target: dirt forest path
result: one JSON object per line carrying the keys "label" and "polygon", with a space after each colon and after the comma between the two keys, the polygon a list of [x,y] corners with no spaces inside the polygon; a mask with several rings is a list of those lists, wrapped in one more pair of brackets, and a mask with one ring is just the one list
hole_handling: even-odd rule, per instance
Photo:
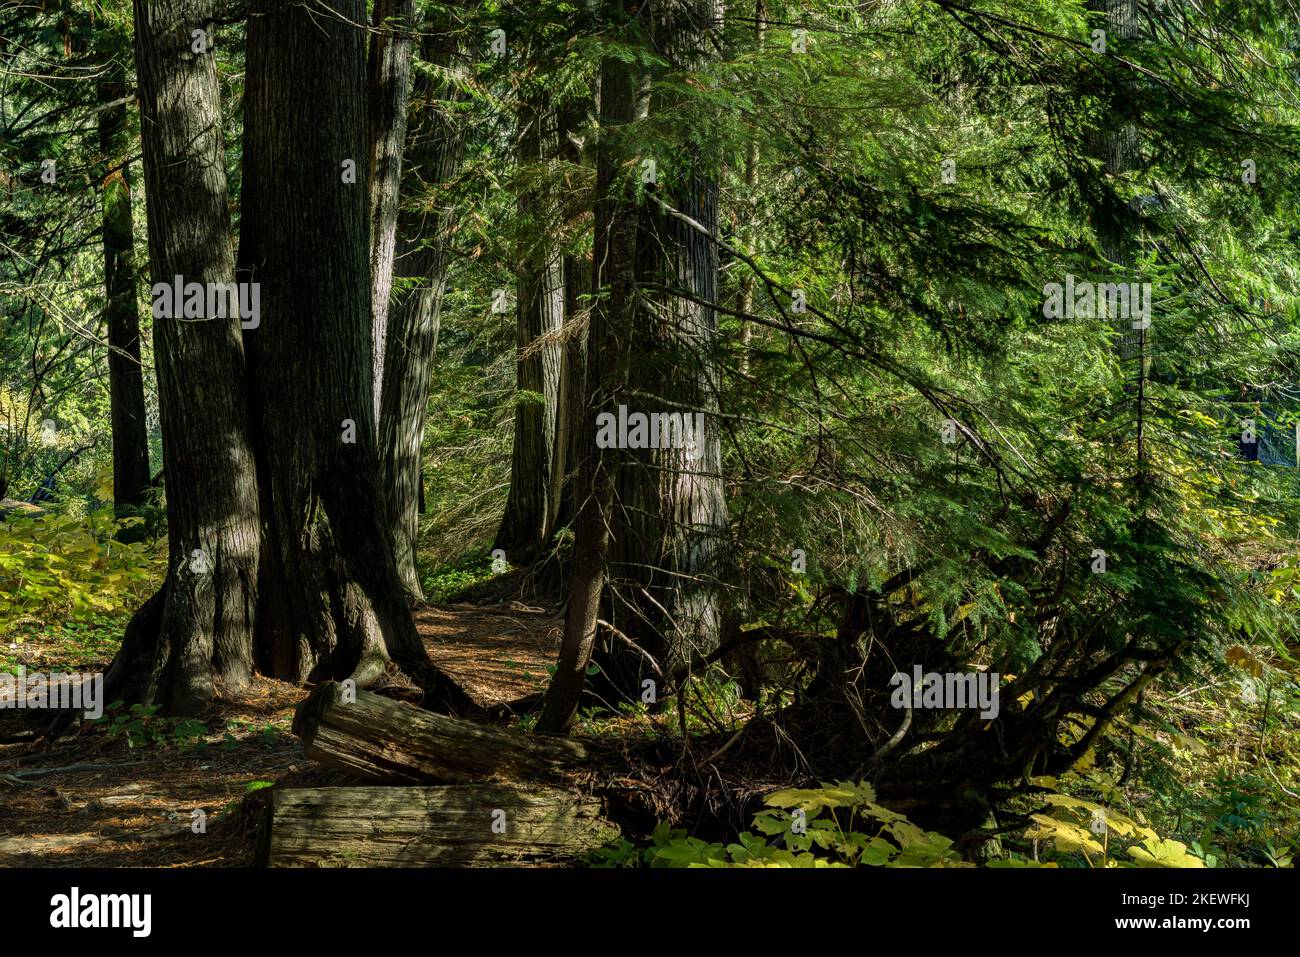
{"label": "dirt forest path", "polygon": [[541,608],[510,602],[500,606],[452,605],[446,608],[424,608],[415,612],[416,623],[431,659],[465,690],[476,703],[485,707],[502,705],[544,690],[548,679],[548,668],[554,664],[562,635],[562,621]]}
{"label": "dirt forest path", "polygon": [[[133,747],[125,733],[85,725],[59,740],[42,746],[20,742],[0,745],[0,866],[89,867],[146,866],[246,866],[252,863],[255,821],[239,816],[239,802],[246,793],[277,782],[313,787],[344,782],[342,777],[307,760],[290,729],[294,709],[307,693],[305,688],[256,677],[245,694],[224,700],[204,719],[206,734],[173,720],[145,718]],[[516,602],[419,608],[414,617],[431,659],[484,707],[498,706],[544,690],[562,628],[555,613]],[[31,711],[0,710],[0,740],[18,736],[33,727]],[[206,817],[206,833],[195,832],[196,810]]]}

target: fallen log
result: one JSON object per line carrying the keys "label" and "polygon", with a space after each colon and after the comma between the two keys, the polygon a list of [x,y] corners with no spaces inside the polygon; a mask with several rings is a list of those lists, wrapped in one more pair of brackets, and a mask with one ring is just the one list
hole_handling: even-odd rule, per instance
{"label": "fallen log", "polygon": [[0,498],[0,518],[14,517],[27,517],[34,518],[41,517],[46,514],[46,510],[36,505],[19,500],[8,498]]}
{"label": "fallen log", "polygon": [[352,773],[363,780],[386,783],[465,783],[489,780],[516,781],[557,780],[565,770],[588,761],[588,748],[572,740],[525,735],[427,711],[362,690],[355,691],[355,700],[345,700],[343,685],[325,681],[297,708],[292,731],[303,740],[306,755],[317,762]]}
{"label": "fallen log", "polygon": [[386,866],[403,867],[468,866],[569,861],[619,838],[619,829],[601,817],[600,802],[560,788],[532,788],[526,791],[503,786],[478,784],[429,787],[350,787],[274,790],[271,796],[271,811],[260,843],[258,864],[274,867]]}

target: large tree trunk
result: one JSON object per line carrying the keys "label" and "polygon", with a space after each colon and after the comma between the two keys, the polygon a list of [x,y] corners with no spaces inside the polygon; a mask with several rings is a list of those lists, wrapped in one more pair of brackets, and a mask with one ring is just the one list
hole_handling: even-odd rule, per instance
{"label": "large tree trunk", "polygon": [[[342,164],[349,159],[363,170],[366,154],[364,33],[362,0],[333,0],[314,8],[270,0],[255,0],[249,18],[240,265],[242,279],[261,284],[262,320],[249,337],[260,477],[266,506],[263,528],[266,576],[258,641],[272,653],[263,667],[276,676],[292,679],[352,676],[362,687],[381,675],[391,659],[413,672],[430,667],[402,593],[384,515],[373,410],[373,365],[366,176],[345,183]],[[327,121],[303,103],[329,109]]]}
{"label": "large tree trunk", "polygon": [[129,168],[132,145],[127,126],[127,104],[116,102],[126,97],[125,65],[115,58],[107,64],[99,86],[99,140],[106,170],[102,188],[103,199],[102,220],[106,306],[105,313],[109,346],[108,360],[113,461],[114,503],[120,515],[141,504],[149,485],[149,456],[137,300],[137,267],[134,252],[132,201]]}
{"label": "large tree trunk", "polygon": [[[415,562],[418,538],[418,516],[422,510],[421,454],[431,372],[437,347],[440,313],[448,266],[454,212],[444,190],[457,174],[462,154],[463,130],[453,111],[462,94],[453,80],[436,84],[418,76],[411,99],[412,111],[394,268],[401,282],[390,308],[379,430],[381,471],[386,512],[399,577],[406,594],[417,601],[424,598]],[[454,75],[463,70],[449,30],[439,31],[425,23],[424,57]]]}
{"label": "large tree trunk", "polygon": [[522,191],[519,200],[519,230],[523,243],[517,295],[517,391],[510,486],[505,512],[494,543],[514,561],[528,562],[545,546],[552,530],[552,479],[555,462],[557,424],[564,353],[559,336],[565,320],[566,295],[563,254],[556,239],[560,214],[552,175],[539,173],[539,167],[555,158],[565,132],[559,129],[559,114],[540,93],[526,98],[519,112],[519,163],[524,176],[534,184]]}
{"label": "large tree trunk", "polygon": [[642,233],[640,205],[623,169],[627,145],[619,140],[624,128],[645,117],[649,100],[643,76],[629,63],[609,57],[601,66],[600,127],[596,158],[597,176],[592,270],[595,299],[588,327],[586,386],[580,430],[573,574],[569,586],[564,636],[556,669],[547,692],[536,730],[554,735],[566,732],[575,717],[595,643],[610,546],[610,526],[615,504],[615,475],[623,452],[596,446],[596,416],[614,409],[627,383],[631,331],[637,316],[636,258]]}
{"label": "large tree trunk", "polygon": [[[169,565],[163,589],[136,614],[106,680],[113,694],[162,705],[173,713],[196,713],[212,699],[216,680],[234,688],[244,684],[251,670],[254,608],[257,595],[259,510],[254,459],[248,436],[239,317],[161,318],[153,321],[167,494]],[[191,51],[191,30],[213,30],[210,0],[136,0],[134,8],[151,273],[154,282],[232,282],[234,278],[215,54]]]}
{"label": "large tree trunk", "polygon": [[380,415],[390,298],[392,286],[402,162],[406,135],[414,20],[414,0],[376,0],[373,9],[373,26],[376,31],[371,39],[368,60],[368,110],[370,211],[371,243],[370,248],[372,332],[374,371],[374,414],[377,422]]}
{"label": "large tree trunk", "polygon": [[[718,644],[722,617],[715,576],[728,525],[721,468],[720,432],[718,419],[715,303],[718,280],[716,159],[695,147],[679,150],[675,160],[681,167],[664,173],[672,184],[664,200],[646,204],[647,230],[654,237],[638,249],[638,281],[645,293],[632,332],[632,351],[640,358],[629,385],[629,412],[703,414],[704,434],[691,446],[630,451],[619,473],[610,562],[613,625],[640,648],[635,650],[621,640],[609,644],[605,672],[627,694],[639,694],[644,680],[657,680],[647,653],[666,674],[713,650]],[[721,4],[715,0],[663,1],[657,11],[657,47],[683,69],[699,68],[709,55],[710,39],[721,27]]]}

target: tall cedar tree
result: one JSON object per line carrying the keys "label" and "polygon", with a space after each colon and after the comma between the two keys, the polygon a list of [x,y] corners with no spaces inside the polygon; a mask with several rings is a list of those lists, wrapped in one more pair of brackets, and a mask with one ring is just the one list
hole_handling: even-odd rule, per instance
{"label": "tall cedar tree", "polygon": [[641,71],[621,57],[604,57],[600,69],[600,115],[596,154],[595,218],[592,269],[594,300],[588,328],[585,402],[580,432],[573,573],[569,585],[564,635],[555,671],[547,691],[537,729],[541,733],[564,734],[575,717],[595,643],[602,599],[607,581],[616,478],[622,451],[597,447],[596,421],[599,414],[612,411],[627,387],[631,335],[637,312],[636,255],[642,236],[640,205],[624,168],[627,129],[648,114],[648,87]]}
{"label": "tall cedar tree", "polygon": [[426,19],[422,27],[421,53],[426,62],[438,66],[444,78],[435,80],[422,70],[414,79],[403,178],[405,183],[399,210],[394,267],[398,287],[390,307],[379,432],[381,471],[387,519],[399,577],[409,598],[424,598],[415,562],[422,483],[421,454],[433,361],[436,351],[454,218],[446,187],[455,179],[463,155],[463,124],[455,118],[465,66],[449,27]]}
{"label": "tall cedar tree", "polygon": [[[258,0],[249,12],[240,279],[261,284],[262,322],[250,335],[250,376],[263,510],[263,604],[258,627],[274,657],[265,667],[271,674],[297,679],[353,676],[361,685],[375,680],[392,660],[417,673],[428,665],[398,578],[381,490],[373,407],[373,351],[370,291],[365,62],[362,2],[339,0],[314,8],[270,0]],[[328,117],[298,107],[303,103],[328,104]]]}
{"label": "tall cedar tree", "polygon": [[138,273],[135,256],[130,167],[133,142],[127,120],[126,67],[123,53],[114,52],[98,85],[101,108],[98,133],[104,165],[102,223],[110,401],[110,412],[113,453],[113,500],[119,511],[142,504],[149,485],[149,450],[137,304]]}
{"label": "tall cedar tree", "polygon": [[544,92],[526,96],[518,112],[519,132],[518,158],[527,182],[519,195],[519,218],[528,230],[520,251],[516,315],[517,394],[510,485],[504,516],[494,543],[513,561],[528,562],[544,547],[553,529],[551,523],[558,510],[551,502],[558,489],[553,483],[564,354],[560,334],[565,322],[566,293],[563,251],[558,248],[556,222],[559,211],[553,176],[537,174],[537,167],[555,157],[566,132],[558,127],[561,113],[553,108]]}
{"label": "tall cedar tree", "polygon": [[[257,478],[244,397],[243,354],[239,317],[161,317],[153,325],[166,480],[169,562],[163,587],[135,614],[106,680],[110,693],[161,704],[173,713],[193,713],[211,701],[216,681],[237,689],[250,675],[259,563],[259,509]],[[136,61],[141,112],[151,277],[158,283],[180,275],[186,283],[230,283],[235,277],[228,207],[218,83],[212,45],[214,5],[208,0],[135,0]],[[205,30],[204,52],[195,52],[193,30]]]}
{"label": "tall cedar tree", "polygon": [[[640,212],[645,221],[636,254],[640,296],[630,344],[635,357],[626,400],[630,411],[679,413],[685,418],[701,413],[705,431],[686,446],[631,451],[618,474],[610,566],[613,625],[639,647],[638,651],[620,640],[610,642],[606,671],[627,694],[640,695],[643,681],[656,678],[642,651],[648,653],[664,671],[675,671],[718,646],[721,618],[716,569],[728,527],[721,458],[716,357],[718,272],[717,234],[718,162],[693,139],[682,144],[670,162],[658,161],[664,189],[652,189]],[[723,7],[718,0],[659,0],[648,36],[656,51],[681,72],[703,69],[721,41]],[[667,92],[650,104],[650,111],[669,108]],[[682,139],[692,136],[690,126],[683,124]]]}
{"label": "tall cedar tree", "polygon": [[373,31],[368,50],[368,126],[369,148],[371,306],[374,371],[374,416],[380,416],[393,274],[402,166],[407,122],[413,40],[414,0],[376,0],[373,9]]}

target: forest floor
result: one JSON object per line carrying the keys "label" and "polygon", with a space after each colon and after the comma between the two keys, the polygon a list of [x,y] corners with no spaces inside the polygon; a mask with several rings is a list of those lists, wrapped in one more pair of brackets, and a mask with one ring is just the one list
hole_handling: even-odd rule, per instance
{"label": "forest floor", "polygon": [[[301,686],[257,677],[243,693],[223,696],[212,712],[193,722],[118,709],[98,723],[83,723],[56,740],[0,744],[0,866],[87,867],[150,866],[249,866],[253,859],[256,823],[239,812],[244,795],[275,783],[315,787],[347,779],[308,760],[291,728],[294,709],[307,693]],[[486,708],[544,690],[561,634],[560,620],[548,611],[514,601],[491,605],[425,606],[416,612],[417,625],[431,659]],[[92,663],[56,641],[25,649],[28,672],[90,671],[107,669],[108,659]],[[0,710],[0,741],[40,731],[49,715],[38,711]],[[196,828],[200,810],[205,817],[205,829]]]}
{"label": "forest floor", "polygon": [[[271,785],[313,787],[352,783],[346,776],[308,760],[291,728],[295,708],[308,694],[302,686],[256,677],[241,694],[225,696],[199,720],[169,718],[136,709],[110,709],[99,723],[84,722],[53,741],[35,739],[48,723],[49,712],[0,709],[0,866],[113,867],[251,866],[264,797],[244,798]],[[1264,866],[1291,853],[1300,811],[1295,794],[1300,752],[1293,744],[1300,717],[1281,697],[1244,698],[1230,674],[1152,696],[1146,703],[1148,728],[1122,724],[1111,752],[1127,751],[1135,773],[1112,774],[1093,764],[1078,770],[1083,793],[1130,814],[1139,812],[1162,832],[1215,844],[1222,866]],[[430,658],[484,708],[497,707],[544,690],[563,626],[557,612],[510,598],[509,582],[493,582],[466,602],[423,606],[414,614]],[[83,632],[34,625],[7,651],[12,661],[19,655],[28,672],[103,671],[120,641],[121,627],[105,621]],[[579,734],[618,737],[673,736],[678,714],[670,708],[662,714],[621,713],[581,719]],[[749,788],[755,795],[780,785],[778,781]],[[742,709],[727,719],[738,728],[746,716]],[[526,729],[528,717],[509,719]],[[194,826],[201,810],[207,827]]]}

